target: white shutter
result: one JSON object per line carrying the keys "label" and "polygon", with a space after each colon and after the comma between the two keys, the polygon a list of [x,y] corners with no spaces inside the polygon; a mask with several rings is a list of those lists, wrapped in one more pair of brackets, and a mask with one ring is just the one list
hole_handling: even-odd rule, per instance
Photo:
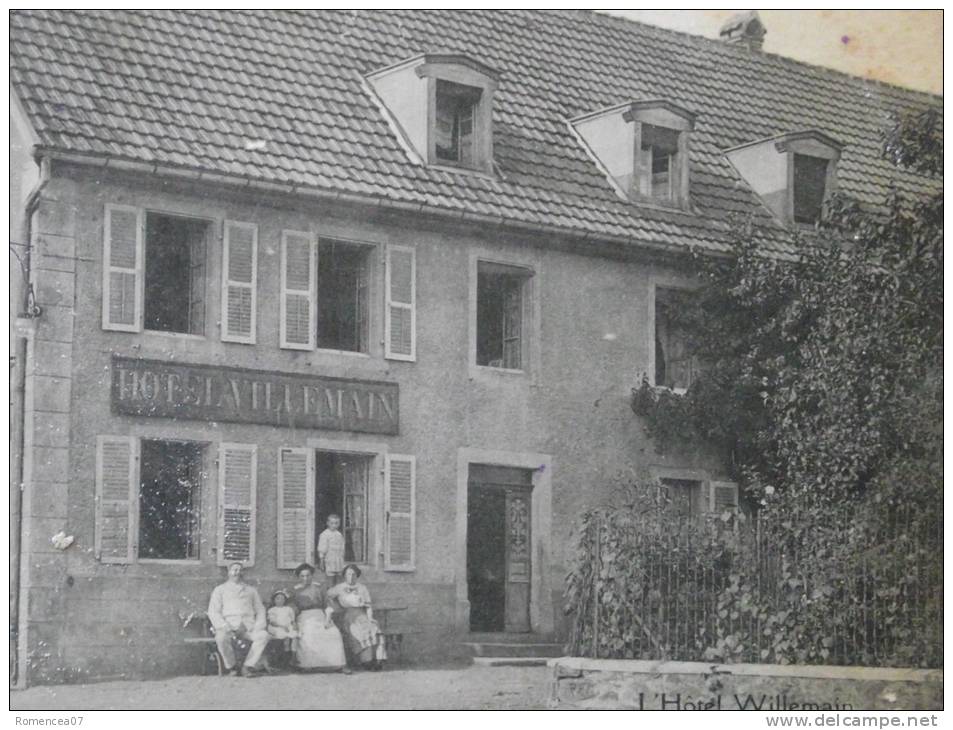
{"label": "white shutter", "polygon": [[257,258],[258,230],[255,224],[225,221],[223,234],[221,340],[231,342],[254,344],[256,340],[257,281]]}
{"label": "white shutter", "polygon": [[142,330],[143,302],[144,235],[144,215],[143,210],[128,206],[109,205],[105,207],[104,226],[103,279],[102,329],[137,332]]}
{"label": "white shutter", "polygon": [[257,458],[257,446],[252,444],[221,443],[219,449],[218,552],[218,565],[226,565],[232,562],[240,562],[253,566],[255,552]]}
{"label": "white shutter", "polygon": [[314,517],[315,481],[314,450],[307,448],[281,448],[279,452],[278,475],[278,548],[277,567],[292,569],[303,562],[311,562],[314,557]]}
{"label": "white shutter", "polygon": [[414,361],[416,357],[415,345],[416,335],[416,284],[415,249],[411,247],[391,245],[387,247],[386,256],[385,292],[386,296],[385,325],[385,357],[398,360]]}
{"label": "white shutter", "polygon": [[737,509],[739,502],[738,487],[737,483],[732,482],[710,481],[711,512],[718,514],[724,511]]}
{"label": "white shutter", "polygon": [[411,571],[415,569],[415,457],[407,455],[388,454],[386,458],[385,485],[385,570],[398,571]]}
{"label": "white shutter", "polygon": [[138,478],[138,439],[126,436],[101,436],[97,438],[95,555],[103,563],[131,563],[135,561],[137,544]]}
{"label": "white shutter", "polygon": [[280,346],[284,348],[308,350],[314,349],[316,340],[316,245],[312,234],[285,230],[282,234],[281,256],[280,341]]}

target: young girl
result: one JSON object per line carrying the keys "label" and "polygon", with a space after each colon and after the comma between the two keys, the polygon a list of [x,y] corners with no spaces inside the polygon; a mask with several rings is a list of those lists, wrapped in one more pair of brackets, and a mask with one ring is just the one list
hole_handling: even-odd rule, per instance
{"label": "young girl", "polygon": [[282,589],[272,593],[272,605],[267,611],[267,631],[272,637],[283,640],[284,651],[289,653],[295,649],[298,636],[294,609],[287,604],[288,596]]}

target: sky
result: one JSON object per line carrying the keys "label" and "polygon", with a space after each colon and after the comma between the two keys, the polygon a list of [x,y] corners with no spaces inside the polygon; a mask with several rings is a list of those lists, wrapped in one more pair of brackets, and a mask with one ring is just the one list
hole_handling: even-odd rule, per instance
{"label": "sky", "polygon": [[[935,10],[758,10],[767,31],[764,51],[862,76],[938,94],[942,93],[943,12]],[[717,38],[720,27],[727,19],[743,10],[614,10],[598,11],[693,34]]]}

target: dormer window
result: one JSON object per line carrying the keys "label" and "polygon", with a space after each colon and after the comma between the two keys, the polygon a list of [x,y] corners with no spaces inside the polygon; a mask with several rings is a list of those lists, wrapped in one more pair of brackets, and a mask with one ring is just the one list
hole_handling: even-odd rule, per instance
{"label": "dormer window", "polygon": [[796,223],[813,225],[820,220],[825,198],[826,183],[829,160],[802,154],[793,154],[793,207],[794,219]]}
{"label": "dormer window", "polygon": [[473,165],[474,155],[474,143],[475,113],[481,92],[479,88],[469,87],[437,79],[436,88],[435,152],[438,162],[469,167]]}
{"label": "dormer window", "polygon": [[678,139],[680,135],[677,131],[644,123],[642,127],[641,152],[642,158],[639,167],[639,193],[643,196],[665,203],[675,202],[676,192],[674,183],[677,176]]}
{"label": "dormer window", "polygon": [[468,56],[445,54],[424,54],[390,67],[373,72],[367,76],[368,84],[385,110],[394,131],[413,160],[420,164],[493,174],[493,148],[492,117],[493,99],[499,76],[495,70]]}
{"label": "dormer window", "polygon": [[773,137],[739,146],[726,151],[729,160],[764,203],[782,222],[799,226],[812,227],[821,219],[825,203],[833,190],[836,180],[836,172],[842,146],[839,142],[816,130],[808,130]]}
{"label": "dormer window", "polygon": [[694,114],[667,100],[632,101],[570,120],[571,127],[620,197],[637,202],[641,201],[673,207],[687,208],[689,199],[688,158],[689,139],[694,123]]}

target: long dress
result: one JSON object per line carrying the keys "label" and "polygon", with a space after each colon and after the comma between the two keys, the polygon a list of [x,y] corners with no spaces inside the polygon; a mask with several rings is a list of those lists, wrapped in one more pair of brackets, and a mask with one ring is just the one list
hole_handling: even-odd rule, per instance
{"label": "long dress", "polygon": [[299,636],[296,651],[296,659],[299,668],[311,671],[339,671],[346,666],[343,642],[339,629],[332,623],[328,628],[326,615],[327,601],[324,589],[318,585],[313,583],[306,587],[302,585],[295,586],[292,599],[298,611],[297,621]]}
{"label": "long dress", "polygon": [[369,664],[375,661],[384,661],[386,657],[385,643],[377,622],[368,616],[368,611],[371,607],[371,600],[367,587],[360,583],[353,584],[339,583],[328,591],[328,599],[335,599],[341,607],[343,614],[341,621],[347,646],[353,658],[361,664]]}

